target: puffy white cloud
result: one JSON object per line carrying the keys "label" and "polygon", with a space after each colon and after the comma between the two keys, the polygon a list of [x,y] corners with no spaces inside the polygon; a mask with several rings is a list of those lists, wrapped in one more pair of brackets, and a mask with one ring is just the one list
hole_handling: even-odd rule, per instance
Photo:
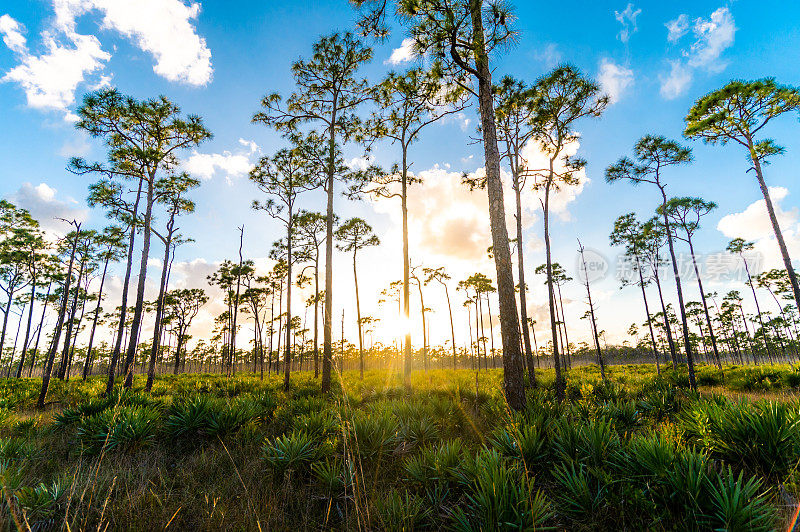
{"label": "puffy white cloud", "polygon": [[[729,238],[742,238],[746,240],[755,242],[755,251],[764,257],[764,268],[784,267],[771,223],[768,216],[765,200],[760,199],[746,207],[742,212],[734,213],[725,216],[718,222],[717,229]],[[788,189],[781,187],[770,187],[769,191],[777,219],[791,257],[800,258],[800,211],[797,207],[787,210],[783,209],[781,203],[785,200],[789,193]]]}
{"label": "puffy white cloud", "polygon": [[635,8],[632,3],[628,3],[628,4],[623,12],[615,11],[615,19],[623,26],[618,34],[619,40],[624,43],[628,43],[631,35],[637,31],[637,24],[636,20],[643,10]]}
{"label": "puffy white cloud", "polygon": [[685,14],[681,14],[676,19],[669,21],[665,24],[668,30],[668,42],[675,43],[689,31],[689,17]]}
{"label": "puffy white cloud", "polygon": [[212,78],[211,53],[204,38],[198,35],[193,24],[200,12],[200,5],[196,3],[187,4],[182,0],[55,0],[55,7],[58,24],[66,28],[73,28],[78,17],[93,10],[98,10],[103,14],[102,28],[117,31],[135,43],[137,47],[153,56],[156,62],[153,68],[154,72],[170,81],[205,86]]}
{"label": "puffy white cloud", "polygon": [[616,103],[624,93],[634,82],[634,74],[632,70],[622,65],[619,65],[607,58],[603,58],[600,63],[598,76],[598,80],[604,92],[609,95],[612,103]]}
{"label": "puffy white cloud", "polygon": [[[110,55],[101,49],[100,42],[93,36],[71,32],[57,35],[46,30],[42,35],[46,52],[38,56],[29,53],[23,37],[22,46],[12,41],[13,49],[20,58],[20,64],[6,73],[2,81],[18,83],[23,89],[29,106],[35,109],[65,111],[75,102],[75,92],[79,84],[83,83],[87,75],[104,69],[104,62],[110,59]],[[5,36],[4,41],[8,45]]]}
{"label": "puffy white cloud", "polygon": [[[728,7],[721,7],[714,11],[708,19],[698,18],[693,21],[692,28],[694,39],[689,48],[681,51],[682,59],[669,61],[670,65],[670,73],[660,75],[661,85],[660,94],[667,99],[674,99],[684,94],[691,84],[694,69],[700,69],[713,73],[718,73],[726,68],[728,62],[721,59],[723,52],[734,44],[736,28],[733,16]],[[688,32],[689,23],[687,15],[681,15],[676,19],[667,23],[669,42],[675,42]]]}
{"label": "puffy white cloud", "polygon": [[413,48],[414,46],[414,38],[405,38],[402,42],[400,47],[393,50],[389,58],[383,64],[388,64],[397,65],[405,62],[409,62],[415,59],[416,55]]}
{"label": "puffy white cloud", "polygon": [[669,74],[660,76],[661,84],[660,93],[664,98],[669,100],[674,99],[684,94],[690,85],[692,80],[692,74],[691,69],[687,68],[680,60],[670,61],[671,66]]}
{"label": "puffy white cloud", "polygon": [[[100,40],[94,35],[77,33],[77,18],[94,11],[102,13],[102,29],[115,31],[131,40],[135,45],[155,58],[154,72],[170,81],[198,85],[206,85],[212,77],[211,53],[204,38],[198,35],[193,24],[199,14],[200,6],[196,3],[187,4],[182,0],[53,0],[55,16],[52,25],[41,33],[43,52],[39,54],[31,53],[21,24],[7,14],[0,17],[0,31],[4,44],[18,56],[19,64],[2,76],[2,81],[18,83],[25,92],[28,105],[32,108],[65,112],[66,119],[73,122],[77,117],[67,109],[75,102],[75,93],[79,85],[86,84],[89,91],[110,85],[111,76],[102,73],[111,55],[101,47]],[[100,75],[97,80],[89,79],[92,74]]]}
{"label": "puffy white cloud", "polygon": [[[550,212],[557,215],[564,221],[570,220],[571,216],[568,209],[569,205],[582,193],[584,186],[590,182],[583,169],[574,174],[577,184],[567,186],[561,184],[557,190],[551,190],[549,200]],[[537,170],[549,168],[549,160],[547,155],[541,151],[536,143],[530,142],[522,149],[522,155],[526,162],[526,167],[531,170]],[[531,197],[524,199],[524,204],[533,205],[533,209],[541,209],[541,201],[544,197],[544,190],[531,192]],[[577,140],[565,146],[562,154],[571,157],[575,156],[581,144]],[[555,172],[564,172],[563,160],[557,160],[554,166]]]}
{"label": "puffy white cloud", "polygon": [[4,44],[12,51],[18,54],[25,54],[27,51],[27,42],[23,33],[25,30],[24,26],[5,13],[3,16],[0,16],[0,35],[2,35]]}
{"label": "puffy white cloud", "polygon": [[228,184],[232,184],[232,179],[245,176],[254,166],[253,158],[260,152],[259,146],[252,140],[239,139],[239,144],[245,149],[239,149],[235,153],[226,150],[221,153],[201,153],[195,150],[183,164],[184,170],[202,179],[209,180],[219,172],[224,173]]}
{"label": "puffy white cloud", "polygon": [[45,183],[41,183],[35,186],[28,182],[24,182],[16,192],[6,198],[14,204],[29,211],[32,217],[37,220],[45,231],[52,235],[62,235],[70,229],[69,224],[63,220],[83,222],[87,220],[89,215],[88,210],[82,207],[78,202],[71,198],[63,200],[58,198],[58,191]]}
{"label": "puffy white cloud", "polygon": [[[744,211],[727,215],[720,220],[717,227],[724,235],[730,238],[743,238],[747,240],[756,240],[773,236],[773,230],[768,216],[765,199],[760,199],[746,207]],[[786,211],[781,208],[781,203],[789,194],[788,188],[780,187],[770,187],[769,191],[779,224],[782,228],[787,229],[797,223],[799,212],[796,207]]]}

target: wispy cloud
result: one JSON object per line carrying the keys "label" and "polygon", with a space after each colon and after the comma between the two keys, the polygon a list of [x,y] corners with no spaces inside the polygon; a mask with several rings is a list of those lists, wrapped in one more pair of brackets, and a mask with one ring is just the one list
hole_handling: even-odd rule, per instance
{"label": "wispy cloud", "polygon": [[[734,17],[727,7],[721,7],[714,11],[707,20],[702,17],[695,19],[691,25],[691,30],[694,38],[690,46],[681,50],[681,59],[669,60],[670,70],[660,76],[661,84],[661,95],[668,100],[683,96],[691,85],[694,71],[698,69],[713,73],[722,72],[727,66],[729,61],[722,59],[722,53],[733,45],[736,29]],[[667,23],[669,42],[678,42],[689,30],[688,15],[682,14],[678,18]]]}
{"label": "wispy cloud", "polygon": [[635,8],[634,3],[629,3],[622,12],[615,11],[615,17],[622,27],[617,35],[620,41],[627,44],[632,34],[637,31],[637,18],[643,10]]}

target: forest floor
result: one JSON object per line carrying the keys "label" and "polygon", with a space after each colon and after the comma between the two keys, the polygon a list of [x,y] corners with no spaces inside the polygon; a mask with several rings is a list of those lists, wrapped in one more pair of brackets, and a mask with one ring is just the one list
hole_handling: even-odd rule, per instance
{"label": "forest floor", "polygon": [[135,378],[133,390],[103,398],[104,379],[53,381],[45,412],[34,411],[39,379],[0,380],[0,480],[3,492],[0,529],[51,529],[300,530],[313,529],[394,530],[426,529],[483,530],[557,529],[562,530],[792,530],[800,491],[800,372],[789,366],[698,368],[699,393],[689,392],[686,374],[665,369],[658,377],[653,365],[618,365],[607,368],[609,382],[603,384],[597,366],[584,366],[568,371],[567,400],[559,406],[553,397],[553,370],[538,371],[538,388],[529,390],[524,412],[509,412],[502,397],[502,371],[438,370],[414,372],[409,383],[390,371],[348,372],[336,379],[333,393],[324,397],[312,373],[293,373],[289,392],[282,391],[282,377],[195,375],[161,376],[149,395],[143,392],[144,380]]}

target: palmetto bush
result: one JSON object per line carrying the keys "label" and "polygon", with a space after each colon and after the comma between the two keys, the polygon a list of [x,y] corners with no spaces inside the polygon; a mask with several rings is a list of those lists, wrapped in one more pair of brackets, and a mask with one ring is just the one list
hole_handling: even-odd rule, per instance
{"label": "palmetto bush", "polygon": [[449,489],[455,487],[459,479],[460,468],[466,455],[466,448],[460,439],[427,446],[414,455],[406,459],[404,466],[405,478],[415,486],[421,487],[426,489],[441,485],[445,486]]}
{"label": "palmetto bush", "polygon": [[384,498],[378,499],[375,504],[378,517],[378,523],[381,530],[402,532],[419,529],[425,522],[431,513],[431,509],[424,499],[412,493],[393,490]]}
{"label": "palmetto bush", "polygon": [[429,418],[424,414],[420,416],[408,419],[402,425],[400,429],[400,438],[405,442],[413,447],[421,447],[434,442],[440,439],[441,435],[439,427]]}
{"label": "palmetto bush", "polygon": [[718,530],[747,530],[753,532],[766,532],[774,529],[775,521],[775,511],[768,503],[767,494],[763,492],[762,483],[756,478],[745,479],[741,471],[737,477],[729,468],[718,475],[715,481],[710,483],[709,489],[710,495],[710,505],[706,513],[706,521],[711,529]]}
{"label": "palmetto bush", "polygon": [[57,481],[49,484],[41,483],[37,485],[28,487],[21,487],[14,492],[14,499],[21,515],[31,530],[38,530],[54,528],[56,516],[60,509],[59,507],[64,503],[67,483]]}
{"label": "palmetto bush", "polygon": [[311,468],[316,478],[324,488],[329,496],[336,497],[344,495],[348,492],[352,492],[353,487],[355,480],[355,472],[351,460],[327,459],[323,462],[319,461],[312,464]]}
{"label": "palmetto bush", "polygon": [[206,435],[212,438],[222,438],[234,433],[256,417],[257,413],[257,406],[252,400],[244,398],[238,398],[233,401],[220,401],[216,402],[211,410],[211,414]]}
{"label": "palmetto bush", "polygon": [[167,436],[172,439],[181,439],[191,441],[204,437],[208,433],[212,420],[214,405],[214,400],[206,395],[196,395],[196,396],[177,402],[170,408],[165,424]]}
{"label": "palmetto bush", "polygon": [[474,459],[467,462],[460,473],[460,477],[464,492],[463,504],[458,505],[453,511],[451,516],[453,528],[460,530],[541,530],[551,519],[553,515],[550,505],[542,493],[535,491],[517,462],[512,461],[493,450],[485,450],[478,453]]}
{"label": "palmetto bush", "polygon": [[775,402],[764,402],[757,404],[742,401],[717,410],[716,414],[709,426],[710,434],[710,451],[732,465],[759,473],[769,479],[780,481],[800,463],[800,413],[797,408]]}
{"label": "palmetto bush", "polygon": [[133,452],[151,446],[159,433],[161,416],[160,412],[151,406],[123,406],[117,408],[105,410],[93,416],[83,419],[78,426],[77,435],[87,453],[96,454],[103,450]]}
{"label": "palmetto bush", "polygon": [[319,444],[308,432],[295,430],[290,433],[280,436],[266,443],[263,448],[263,456],[265,461],[281,476],[288,472],[306,472],[310,470],[311,464],[319,458]]}
{"label": "palmetto bush", "polygon": [[346,424],[345,433],[346,444],[358,454],[361,458],[371,462],[379,460],[395,450],[399,441],[399,427],[393,416],[389,412],[377,413],[370,416],[356,410]]}
{"label": "palmetto bush", "polygon": [[717,397],[710,401],[699,402],[681,415],[680,425],[687,440],[737,468],[753,472],[776,481],[782,480],[800,463],[800,412],[796,403],[791,406],[772,401],[753,403],[746,401],[730,402]]}
{"label": "palmetto bush", "polygon": [[491,446],[507,457],[522,459],[527,470],[538,468],[545,463],[549,455],[549,442],[545,432],[538,424],[527,424],[523,423],[519,425],[515,424],[508,427],[500,427],[494,430],[489,440]]}
{"label": "palmetto bush", "polygon": [[341,431],[341,424],[338,413],[330,409],[325,409],[320,411],[307,414],[299,417],[294,423],[295,430],[301,430],[306,432],[313,438],[320,441],[336,435]]}
{"label": "palmetto bush", "polygon": [[17,437],[11,437],[9,438],[0,438],[0,460],[19,460],[29,458],[35,454],[36,450],[35,448],[30,442],[25,439]]}

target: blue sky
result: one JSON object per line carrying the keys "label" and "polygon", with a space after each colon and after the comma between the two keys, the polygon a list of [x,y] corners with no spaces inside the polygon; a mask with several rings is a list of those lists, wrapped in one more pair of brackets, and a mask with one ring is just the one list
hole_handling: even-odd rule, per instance
{"label": "blue sky", "polygon": [[[70,117],[84,93],[104,83],[141,98],[164,94],[190,113],[200,114],[216,137],[185,157],[187,167],[204,179],[194,196],[198,212],[182,221],[183,232],[196,240],[179,251],[174,284],[200,286],[217,261],[233,257],[238,246],[236,227],[245,223],[245,255],[265,258],[271,242],[279,237],[277,225],[248,207],[257,194],[245,173],[257,156],[274,152],[283,142],[275,133],[249,122],[264,93],[292,91],[289,67],[294,60],[308,54],[318,36],[351,28],[354,15],[346,0],[306,2],[241,2],[162,0],[5,0],[0,11],[0,159],[0,196],[12,199],[41,217],[46,226],[58,231],[54,216],[78,216],[94,227],[105,223],[101,212],[86,212],[84,201],[89,180],[64,171],[69,155],[103,158],[102,146],[74,130]],[[518,43],[495,60],[495,78],[508,74],[531,82],[561,61],[575,64],[612,94],[614,101],[601,119],[582,123],[579,155],[589,160],[584,183],[561,198],[552,229],[555,259],[574,270],[576,237],[611,260],[619,252],[608,246],[608,234],[616,216],[633,210],[648,217],[658,201],[655,189],[603,182],[603,169],[630,150],[636,139],[650,132],[680,139],[685,114],[695,99],[734,78],[776,77],[782,83],[799,84],[800,4],[782,1],[581,2],[573,4],[516,1]],[[469,139],[475,136],[475,109],[430,128],[413,151],[414,170],[427,178],[424,187],[412,192],[412,264],[447,265],[457,280],[474,271],[494,271],[483,252],[488,244],[486,200],[482,193],[469,194],[457,185],[460,174],[482,168],[482,148]],[[765,265],[777,267],[777,251],[762,218],[759,192],[740,149],[687,142],[694,150],[695,163],[668,174],[671,195],[701,195],[720,204],[697,237],[699,250],[718,253],[737,234],[756,240]],[[388,327],[393,313],[378,307],[375,293],[399,276],[398,205],[391,201],[353,203],[337,197],[339,216],[362,216],[374,226],[384,244],[364,254],[361,285],[366,312],[381,316]],[[797,115],[776,121],[767,134],[788,149],[767,170],[768,185],[775,187],[790,248],[800,257],[798,226],[799,193],[795,191],[799,144]],[[641,300],[633,288],[621,291],[611,275],[595,284],[601,327],[620,340],[631,321],[641,322]],[[526,247],[532,313],[544,322],[544,292],[531,270],[541,262],[541,214],[532,193],[526,197]],[[372,81],[378,81],[389,69],[407,69],[414,61],[390,62],[390,57],[403,58],[403,30],[399,27],[385,45],[376,46],[374,59],[362,72]],[[582,286],[567,286],[568,314],[578,337],[584,336]],[[346,257],[337,262],[338,308],[352,309],[352,282]],[[433,316],[434,341],[446,338],[445,311],[433,286],[425,304],[440,309]],[[397,158],[394,146],[382,145],[375,152],[378,163],[388,166]],[[308,193],[303,199],[304,207],[321,211],[324,205],[321,193]],[[697,298],[693,279],[688,279],[689,300]],[[357,146],[347,148],[348,159],[361,156]],[[708,283],[719,291],[742,286]],[[204,322],[218,309],[211,304]]]}

